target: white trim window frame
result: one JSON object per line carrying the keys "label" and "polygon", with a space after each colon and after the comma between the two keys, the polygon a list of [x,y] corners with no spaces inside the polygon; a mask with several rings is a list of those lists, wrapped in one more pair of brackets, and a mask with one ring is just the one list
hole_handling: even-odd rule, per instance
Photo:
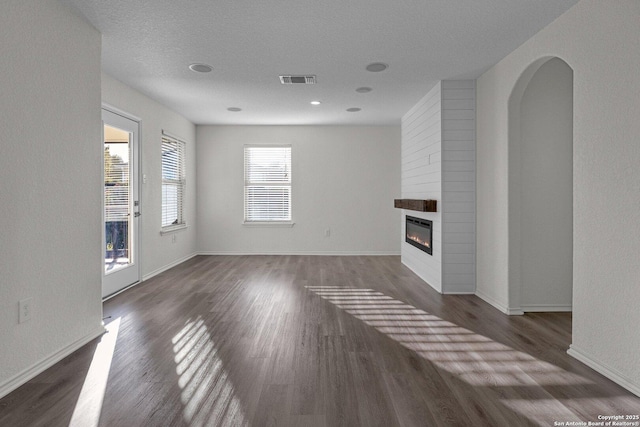
{"label": "white trim window frame", "polygon": [[186,142],[163,131],[161,147],[162,147],[162,196],[161,233],[170,232],[187,227],[185,212],[186,178]]}
{"label": "white trim window frame", "polygon": [[291,165],[292,149],[291,145],[270,145],[246,144],[244,150],[244,225],[289,226],[293,226],[292,217],[292,182]]}

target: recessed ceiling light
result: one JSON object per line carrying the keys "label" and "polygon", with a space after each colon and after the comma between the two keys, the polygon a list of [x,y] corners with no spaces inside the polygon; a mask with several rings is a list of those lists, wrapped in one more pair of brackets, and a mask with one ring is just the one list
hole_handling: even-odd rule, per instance
{"label": "recessed ceiling light", "polygon": [[356,89],[356,92],[361,93],[367,93],[373,90],[372,88],[368,87],[360,87]]}
{"label": "recessed ceiling light", "polygon": [[316,105],[316,106],[321,104],[321,101],[314,100],[316,101],[311,101],[310,104],[315,105]]}
{"label": "recessed ceiling light", "polygon": [[351,108],[346,109],[346,111],[351,112],[357,112],[361,111],[361,108],[353,107]]}
{"label": "recessed ceiling light", "polygon": [[202,73],[207,73],[212,71],[213,69],[214,68],[206,64],[198,63],[194,63],[189,65],[189,69],[195,72]]}
{"label": "recessed ceiling light", "polygon": [[231,107],[227,108],[228,111],[233,112],[238,112],[242,111],[242,109],[238,107]]}
{"label": "recessed ceiling light", "polygon": [[372,63],[366,66],[366,69],[371,72],[380,72],[386,70],[388,67],[388,65],[384,63],[379,62],[377,63]]}

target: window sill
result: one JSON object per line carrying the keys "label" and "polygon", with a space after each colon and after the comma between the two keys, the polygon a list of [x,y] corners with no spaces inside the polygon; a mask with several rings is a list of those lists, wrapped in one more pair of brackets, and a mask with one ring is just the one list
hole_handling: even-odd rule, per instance
{"label": "window sill", "polygon": [[291,221],[244,221],[242,226],[255,227],[265,227],[286,228],[291,228],[296,224]]}
{"label": "window sill", "polygon": [[164,227],[161,229],[160,234],[163,235],[169,234],[178,231],[186,229],[189,226],[186,224],[178,224],[180,225],[175,225]]}

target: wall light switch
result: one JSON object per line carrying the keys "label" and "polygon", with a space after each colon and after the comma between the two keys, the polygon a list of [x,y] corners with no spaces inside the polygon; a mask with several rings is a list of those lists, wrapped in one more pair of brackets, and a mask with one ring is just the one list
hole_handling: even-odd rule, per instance
{"label": "wall light switch", "polygon": [[19,301],[19,323],[23,323],[29,321],[32,315],[32,306],[33,298],[28,298],[23,300]]}

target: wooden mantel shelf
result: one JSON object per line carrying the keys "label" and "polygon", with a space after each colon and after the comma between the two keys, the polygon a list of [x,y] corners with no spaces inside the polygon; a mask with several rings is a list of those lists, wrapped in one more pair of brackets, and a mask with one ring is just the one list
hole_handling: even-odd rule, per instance
{"label": "wooden mantel shelf", "polygon": [[394,199],[394,207],[396,208],[426,212],[437,212],[437,200],[427,200],[405,199]]}

